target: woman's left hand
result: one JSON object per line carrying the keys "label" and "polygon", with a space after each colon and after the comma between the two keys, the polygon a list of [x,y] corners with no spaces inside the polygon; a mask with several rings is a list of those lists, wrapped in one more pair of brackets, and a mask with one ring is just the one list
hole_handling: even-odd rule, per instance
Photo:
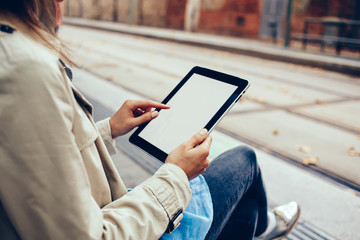
{"label": "woman's left hand", "polygon": [[157,117],[159,113],[158,111],[153,111],[152,108],[169,109],[170,107],[166,105],[152,101],[148,100],[127,100],[114,115],[110,119],[111,134],[113,138],[123,135],[129,132],[134,128]]}

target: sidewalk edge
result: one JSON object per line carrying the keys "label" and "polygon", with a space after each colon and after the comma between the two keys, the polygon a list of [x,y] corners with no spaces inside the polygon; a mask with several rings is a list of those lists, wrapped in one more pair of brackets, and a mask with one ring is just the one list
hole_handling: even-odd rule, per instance
{"label": "sidewalk edge", "polygon": [[[188,38],[185,36],[190,34],[178,30],[162,29],[156,29],[157,33],[151,33],[152,27],[134,26],[123,27],[126,24],[78,18],[68,17],[64,17],[63,22],[64,24],[81,27],[107,31],[133,35],[149,38],[175,42],[189,45],[202,47],[225,51],[272,60],[308,66],[320,68],[327,70],[356,76],[360,76],[360,61],[345,59],[340,59],[337,57],[325,56],[319,60],[322,56],[314,54],[301,52],[283,48],[274,47],[275,51],[264,51],[262,47],[258,49],[237,47],[224,44],[216,44],[208,41],[196,40],[193,38]],[[179,34],[183,34],[183,36],[179,36]]]}

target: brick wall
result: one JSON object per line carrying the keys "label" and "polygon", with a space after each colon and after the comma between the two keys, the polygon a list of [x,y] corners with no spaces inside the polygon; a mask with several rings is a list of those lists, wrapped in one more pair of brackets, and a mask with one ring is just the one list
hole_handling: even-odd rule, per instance
{"label": "brick wall", "polygon": [[198,31],[216,33],[230,35],[235,35],[253,37],[258,36],[260,21],[261,14],[260,9],[260,5],[261,1],[247,0],[220,0],[215,2],[218,4],[214,4],[214,0],[202,0],[202,7],[200,13],[200,19],[198,27]]}
{"label": "brick wall", "polygon": [[167,3],[165,23],[166,27],[172,28],[175,29],[184,29],[184,18],[185,14],[186,0],[168,0]]}
{"label": "brick wall", "polygon": [[[239,36],[252,37],[258,37],[262,13],[262,4],[263,0],[201,0],[200,16],[196,31],[210,33]],[[187,0],[117,0],[117,22],[175,29],[184,29],[184,23],[186,4]],[[304,21],[307,16],[317,17],[328,16],[332,16],[350,19],[354,17],[357,0],[293,0],[293,6],[291,24],[291,32],[303,32]],[[112,21],[114,18],[114,0],[66,0],[63,4],[63,10],[66,15]],[[310,28],[314,33],[322,31],[322,27],[314,25]]]}
{"label": "brick wall", "polygon": [[165,21],[167,13],[166,12],[167,0],[143,0],[139,2],[139,21],[140,25],[150,26],[157,27],[166,27],[166,21]]}

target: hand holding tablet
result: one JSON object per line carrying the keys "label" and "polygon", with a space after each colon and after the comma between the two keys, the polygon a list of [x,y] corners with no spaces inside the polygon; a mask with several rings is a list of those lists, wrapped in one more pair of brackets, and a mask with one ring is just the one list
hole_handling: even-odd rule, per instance
{"label": "hand holding tablet", "polygon": [[209,165],[208,155],[209,155],[212,138],[210,135],[209,137],[206,129],[202,129],[202,130],[195,134],[195,135],[172,151],[170,153],[164,162],[174,164],[181,168],[186,174],[189,180],[205,172],[205,170]]}
{"label": "hand holding tablet", "polygon": [[178,146],[187,141],[197,132],[204,127],[210,132],[221,119],[237,101],[247,89],[250,86],[248,81],[240,78],[208,69],[199,67],[194,67],[184,78],[162,102],[163,104],[170,105],[171,109],[163,110],[157,109],[160,113],[158,117],[147,123],[140,126],[130,138],[130,142],[138,146],[161,161],[164,162],[170,152],[177,148]]}

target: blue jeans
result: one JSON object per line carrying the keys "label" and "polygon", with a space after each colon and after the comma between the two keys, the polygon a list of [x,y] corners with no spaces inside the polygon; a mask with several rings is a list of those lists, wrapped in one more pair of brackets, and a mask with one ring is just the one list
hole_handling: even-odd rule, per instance
{"label": "blue jeans", "polygon": [[266,194],[261,175],[261,172],[256,160],[256,156],[253,150],[245,146],[241,146],[228,151],[214,159],[203,175],[209,187],[212,198],[214,211],[214,218],[210,229],[205,240],[220,239],[224,239],[228,240],[235,239],[252,239],[265,231],[267,226],[267,201]]}

